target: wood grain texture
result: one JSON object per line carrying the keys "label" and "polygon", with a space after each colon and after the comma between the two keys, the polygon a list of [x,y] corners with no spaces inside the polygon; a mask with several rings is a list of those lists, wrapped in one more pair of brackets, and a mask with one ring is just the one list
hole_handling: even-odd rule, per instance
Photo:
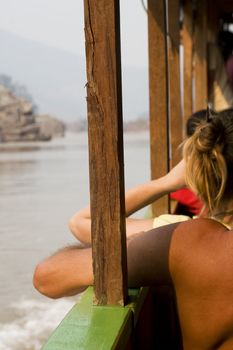
{"label": "wood grain texture", "polygon": [[169,98],[169,109],[170,131],[171,138],[170,142],[171,146],[170,165],[171,168],[175,166],[181,159],[181,151],[179,147],[183,140],[183,119],[181,109],[181,100],[180,77],[180,59],[179,55],[180,35],[179,21],[180,13],[180,0],[173,0],[168,2],[168,32],[169,34],[167,39],[168,51],[168,56]]}
{"label": "wood grain texture", "polygon": [[125,304],[127,289],[127,274],[126,251],[124,189],[124,175],[122,115],[121,80],[120,37],[119,0],[84,0],[87,71],[87,96],[88,118],[89,154],[90,184],[92,227],[94,281],[95,303],[100,305],[111,304]]}
{"label": "wood grain texture", "polygon": [[[152,0],[148,0],[148,29],[149,51],[149,78],[150,100],[150,140],[151,162],[151,175],[152,179],[160,177],[169,171],[169,142],[168,101],[168,79],[166,38],[165,9],[165,0],[160,0],[156,1]],[[169,202],[167,197],[164,197],[154,203],[152,209],[155,216],[169,211]]]}
{"label": "wood grain texture", "polygon": [[193,98],[192,89],[193,69],[192,71],[193,65],[193,5],[191,0],[185,0],[183,9],[184,9],[183,29],[182,32],[182,42],[184,50],[184,67],[183,65],[184,73],[184,87],[183,91],[184,95],[183,97],[184,105],[184,121],[185,123],[193,111]]}
{"label": "wood grain texture", "polygon": [[206,108],[207,104],[208,93],[207,80],[207,12],[207,0],[198,0],[197,3],[196,15],[196,19],[194,23],[194,40],[195,44],[194,55],[194,78],[195,88],[194,97],[195,95],[194,102],[194,111],[198,111],[198,110]]}
{"label": "wood grain texture", "polygon": [[213,53],[216,49],[217,42],[218,38],[218,34],[220,26],[220,18],[219,20],[220,13],[220,9],[216,8],[213,4],[212,0],[207,0],[207,14],[208,12],[207,21],[207,50],[208,64],[207,68],[208,88],[208,101],[214,101],[214,91],[216,72],[216,62],[214,58],[213,60]]}

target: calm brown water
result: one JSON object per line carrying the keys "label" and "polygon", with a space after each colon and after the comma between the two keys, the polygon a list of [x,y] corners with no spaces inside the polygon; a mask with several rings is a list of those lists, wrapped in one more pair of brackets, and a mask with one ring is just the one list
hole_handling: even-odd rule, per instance
{"label": "calm brown water", "polygon": [[[67,222],[70,216],[89,201],[87,134],[71,134],[63,139],[58,139],[48,143],[34,143],[26,146],[16,151],[14,144],[7,150],[0,147],[0,267],[0,350],[39,350],[44,341],[74,303],[77,297],[71,299],[67,298],[56,301],[50,300],[41,296],[34,290],[31,282],[33,270],[37,262],[53,252],[59,247],[76,242],[67,229]],[[149,156],[148,133],[135,133],[125,135],[125,166],[126,188],[130,187],[145,181],[149,178]]]}

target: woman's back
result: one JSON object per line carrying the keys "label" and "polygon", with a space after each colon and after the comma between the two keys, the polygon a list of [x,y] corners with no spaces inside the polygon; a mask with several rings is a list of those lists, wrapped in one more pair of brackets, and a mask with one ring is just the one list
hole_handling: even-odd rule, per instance
{"label": "woman's back", "polygon": [[209,349],[233,349],[233,237],[233,231],[228,231],[222,224],[210,219],[198,219],[191,222],[186,222],[178,225],[173,234],[170,247],[169,259],[170,271],[175,287],[179,317],[182,330],[184,349],[196,349],[200,350]]}

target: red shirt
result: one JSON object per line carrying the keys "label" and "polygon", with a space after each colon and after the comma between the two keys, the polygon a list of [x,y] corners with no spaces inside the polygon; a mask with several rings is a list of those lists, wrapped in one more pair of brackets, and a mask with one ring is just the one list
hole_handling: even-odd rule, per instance
{"label": "red shirt", "polygon": [[190,190],[186,188],[184,189],[177,190],[177,191],[170,194],[170,198],[175,200],[183,206],[191,213],[195,215],[198,215],[200,212],[203,206],[203,204],[199,198]]}

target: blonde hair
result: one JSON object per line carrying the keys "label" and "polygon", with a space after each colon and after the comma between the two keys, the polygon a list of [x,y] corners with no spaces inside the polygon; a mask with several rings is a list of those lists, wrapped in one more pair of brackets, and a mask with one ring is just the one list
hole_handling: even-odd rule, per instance
{"label": "blonde hair", "polygon": [[[186,183],[203,201],[209,210],[211,215],[219,206],[221,201],[224,197],[228,178],[228,168],[224,152],[226,149],[225,145],[226,127],[223,122],[223,118],[218,114],[211,119],[205,122],[201,122],[192,136],[188,138],[184,144],[183,151],[183,155],[186,162]],[[233,140],[233,132],[231,136]]]}

